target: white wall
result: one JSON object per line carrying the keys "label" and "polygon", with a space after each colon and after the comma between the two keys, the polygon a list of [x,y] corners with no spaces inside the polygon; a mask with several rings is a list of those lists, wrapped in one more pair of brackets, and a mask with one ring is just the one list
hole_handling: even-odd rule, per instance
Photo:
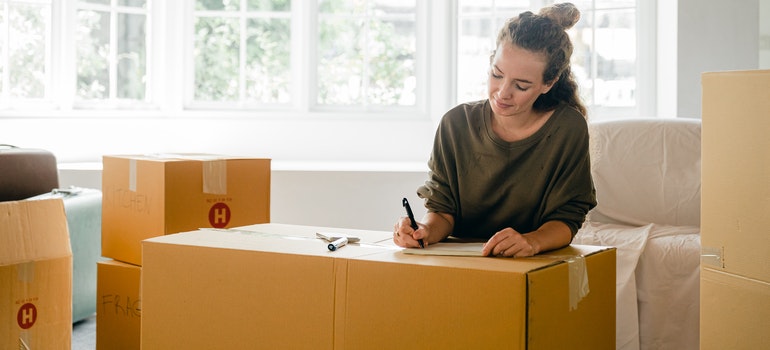
{"label": "white wall", "polygon": [[418,220],[425,214],[425,209],[415,190],[426,180],[428,171],[272,171],[271,218],[272,222],[319,226],[341,227],[383,231],[391,231],[397,219],[406,215],[401,203],[402,198],[407,197]]}
{"label": "white wall", "polygon": [[209,153],[277,159],[282,161],[427,162],[436,125],[427,118],[419,120],[407,120],[403,118],[353,120],[349,119],[323,120],[294,119],[288,120],[236,117],[208,118],[164,116],[146,117],[129,114],[121,117],[96,117],[63,118],[58,117],[0,118],[0,143],[30,148],[40,148],[52,151],[60,162],[98,162],[104,154],[187,153]]}
{"label": "white wall", "polygon": [[757,69],[759,57],[759,0],[749,0],[728,1],[723,0],[678,0],[677,17],[677,46],[676,63],[677,75],[662,83],[676,84],[677,101],[676,116],[680,117],[701,118],[701,74],[710,71],[739,70]]}
{"label": "white wall", "polygon": [[759,69],[770,69],[770,0],[760,0],[759,9],[759,24],[760,28],[759,49]]}
{"label": "white wall", "polygon": [[[395,163],[390,165],[391,170],[376,170],[387,168],[387,164],[375,164],[367,166],[346,164],[337,164],[332,167],[293,163],[278,163],[278,169],[274,166],[271,175],[271,222],[302,225],[335,227],[382,231],[390,231],[398,218],[406,214],[400,200],[404,197],[409,199],[416,217],[421,218],[426,212],[421,200],[416,196],[416,189],[427,179],[427,168],[424,164],[410,163]],[[101,189],[101,166],[95,163],[62,165],[59,170],[60,187],[65,188],[72,186]],[[315,170],[300,170],[312,168]]]}

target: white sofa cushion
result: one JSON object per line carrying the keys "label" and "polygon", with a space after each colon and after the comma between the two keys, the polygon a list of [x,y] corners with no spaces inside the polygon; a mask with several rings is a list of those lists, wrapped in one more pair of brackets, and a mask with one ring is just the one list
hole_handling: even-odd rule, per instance
{"label": "white sofa cushion", "polygon": [[593,177],[597,193],[598,204],[589,214],[589,221],[639,226],[651,223],[680,226],[700,226],[700,174],[701,164],[700,148],[701,121],[697,119],[669,118],[635,118],[591,122],[589,126]]}

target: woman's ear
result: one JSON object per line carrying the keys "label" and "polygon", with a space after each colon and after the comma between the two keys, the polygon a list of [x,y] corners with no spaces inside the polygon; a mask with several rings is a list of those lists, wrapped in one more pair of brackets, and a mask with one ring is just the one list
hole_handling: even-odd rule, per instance
{"label": "woman's ear", "polygon": [[558,77],[551,82],[543,85],[543,89],[541,92],[541,94],[545,94],[549,92],[552,87],[559,81]]}

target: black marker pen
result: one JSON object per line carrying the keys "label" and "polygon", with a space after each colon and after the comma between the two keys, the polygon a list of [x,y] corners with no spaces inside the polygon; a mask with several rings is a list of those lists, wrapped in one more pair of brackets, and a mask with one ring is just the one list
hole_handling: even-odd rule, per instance
{"label": "black marker pen", "polygon": [[[403,198],[402,203],[402,204],[405,208],[408,216],[410,220],[410,225],[413,230],[417,230],[418,226],[416,222],[412,211],[408,201],[407,198]],[[421,239],[419,239],[418,242],[421,248],[424,248],[424,241]]]}

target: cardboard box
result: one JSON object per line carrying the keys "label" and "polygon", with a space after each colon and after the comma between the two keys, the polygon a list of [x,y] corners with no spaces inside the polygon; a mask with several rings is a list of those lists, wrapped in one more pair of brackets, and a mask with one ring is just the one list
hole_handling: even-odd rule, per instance
{"label": "cardboard box", "polygon": [[702,350],[715,349],[766,349],[770,343],[770,333],[766,330],[770,324],[770,283],[746,278],[704,267],[701,272],[701,301],[700,342]]}
{"label": "cardboard box", "polygon": [[[221,348],[306,348],[310,349],[433,348],[594,349],[615,349],[615,249],[603,247],[574,246],[532,258],[517,259],[474,257],[418,256],[404,254],[397,248],[373,243],[391,241],[391,232],[357,232],[364,244],[350,244],[331,253],[326,247],[327,242],[312,238],[316,231],[333,231],[348,234],[350,230],[267,224],[249,226],[240,231],[226,232],[194,231],[144,240],[142,345],[143,349],[183,348],[190,349]],[[589,293],[581,297],[581,282],[587,283]]]}
{"label": "cardboard box", "polygon": [[[501,348],[526,349],[615,349],[615,250],[601,247],[572,246],[556,251],[527,259],[456,257],[434,257],[407,255],[395,250],[348,260],[344,294],[338,294],[336,311],[346,316],[336,324],[335,349],[360,349],[370,347],[388,349],[478,349]],[[587,271],[589,293],[581,298],[578,291],[582,273]],[[394,332],[410,334],[406,336],[395,336]],[[408,330],[410,325],[415,327],[413,333]],[[585,256],[582,262],[576,259]],[[571,300],[576,303],[573,310]]]}
{"label": "cardboard box", "polygon": [[141,266],[123,263],[115,260],[106,260],[97,263],[97,286],[96,349],[115,350],[140,349],[141,329],[141,295],[140,291],[141,273]]}
{"label": "cardboard box", "polygon": [[66,218],[62,199],[47,199],[0,202],[0,287],[0,349],[71,349],[72,316],[72,255]]}
{"label": "cardboard box", "polygon": [[702,126],[702,185],[701,246],[700,343],[702,349],[751,349],[766,348],[770,341],[766,328],[770,321],[770,262],[767,255],[770,244],[770,235],[767,231],[770,226],[770,168],[767,163],[770,158],[770,141],[767,137],[770,125],[770,70],[710,72],[702,75],[703,107]]}
{"label": "cardboard box", "polygon": [[188,154],[174,154],[170,155],[146,156],[133,155],[103,157],[102,255],[106,257],[141,266],[141,241],[151,237],[193,230],[203,227],[227,228],[269,222],[270,218],[270,159],[237,158],[214,155]]}
{"label": "cardboard box", "polygon": [[711,268],[770,283],[770,264],[767,255],[770,244],[770,181],[770,166],[770,140],[767,136],[770,129],[770,70],[711,72],[702,74],[702,190],[701,241],[705,256],[711,257],[702,261]]}

